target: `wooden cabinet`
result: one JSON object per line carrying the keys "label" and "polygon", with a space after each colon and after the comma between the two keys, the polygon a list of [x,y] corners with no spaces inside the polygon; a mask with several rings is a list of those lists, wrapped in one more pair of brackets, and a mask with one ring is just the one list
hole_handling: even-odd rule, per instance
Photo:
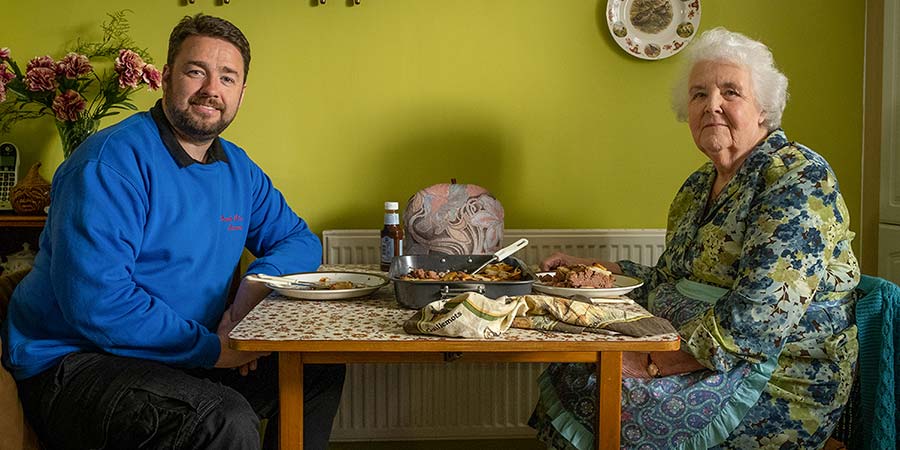
{"label": "wooden cabinet", "polygon": [[44,215],[20,215],[5,211],[0,213],[0,256],[5,256],[22,250],[24,243],[29,243],[31,249],[36,250],[38,246],[39,235],[43,229],[46,218]]}
{"label": "wooden cabinet", "polygon": [[37,229],[38,233],[43,228],[46,218],[44,215],[37,216],[25,215],[20,215],[8,213],[2,213],[0,216],[0,228],[22,228]]}

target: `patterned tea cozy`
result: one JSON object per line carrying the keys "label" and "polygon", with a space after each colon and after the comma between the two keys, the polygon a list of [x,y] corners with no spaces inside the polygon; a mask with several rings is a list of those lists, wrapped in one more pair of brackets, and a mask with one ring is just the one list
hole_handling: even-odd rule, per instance
{"label": "patterned tea cozy", "polygon": [[483,187],[470,184],[444,184],[434,185],[419,191],[410,198],[404,214],[404,226],[406,234],[405,254],[423,255],[428,254],[490,254],[501,248],[504,225],[504,211],[500,202]]}

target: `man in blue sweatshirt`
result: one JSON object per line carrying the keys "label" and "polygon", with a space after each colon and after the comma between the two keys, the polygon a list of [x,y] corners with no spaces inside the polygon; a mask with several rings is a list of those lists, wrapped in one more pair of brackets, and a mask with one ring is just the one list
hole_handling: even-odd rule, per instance
{"label": "man in blue sweatshirt", "polygon": [[[242,100],[250,61],[249,44],[240,30],[226,20],[203,15],[184,18],[172,31],[162,83],[163,96],[149,112],[139,113],[90,137],[56,170],[52,190],[52,204],[33,269],[15,290],[3,328],[3,364],[15,375],[26,415],[46,445],[55,449],[80,448],[259,449],[259,417],[270,418],[265,448],[277,443],[277,362],[274,356],[229,349],[227,334],[246,313],[270,292],[266,287],[244,279],[233,295],[228,295],[233,272],[245,247],[257,257],[246,272],[276,275],[317,269],[321,258],[321,242],[289,207],[267,175],[239,147],[219,137],[234,118]],[[304,442],[309,449],[325,449],[341,394],[344,365],[310,365],[304,369]]]}

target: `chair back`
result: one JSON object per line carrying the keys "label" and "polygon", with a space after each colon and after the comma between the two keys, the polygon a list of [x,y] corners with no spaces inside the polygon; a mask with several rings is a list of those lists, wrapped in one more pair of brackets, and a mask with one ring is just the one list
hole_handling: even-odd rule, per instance
{"label": "chair back", "polygon": [[840,421],[833,435],[855,449],[892,449],[900,447],[898,438],[897,403],[900,398],[900,359],[896,354],[900,341],[900,287],[882,278],[862,275],[858,288],[858,297],[855,309],[856,323],[858,328],[859,354],[856,375],[850,398]]}

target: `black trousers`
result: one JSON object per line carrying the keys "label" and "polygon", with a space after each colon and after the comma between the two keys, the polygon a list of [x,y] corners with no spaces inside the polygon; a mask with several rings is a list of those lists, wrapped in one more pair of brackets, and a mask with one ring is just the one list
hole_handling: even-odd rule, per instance
{"label": "black trousers", "polygon": [[[257,369],[245,377],[233,369],[179,369],[155,362],[100,353],[72,353],[54,367],[36,376],[17,383],[25,414],[44,444],[51,449],[170,449],[180,450],[276,448],[278,435],[278,371],[276,355],[260,358]],[[327,448],[334,417],[339,404],[345,373],[345,365],[304,365],[304,447],[313,450]],[[263,445],[260,441],[259,424],[261,418],[269,419]]]}

